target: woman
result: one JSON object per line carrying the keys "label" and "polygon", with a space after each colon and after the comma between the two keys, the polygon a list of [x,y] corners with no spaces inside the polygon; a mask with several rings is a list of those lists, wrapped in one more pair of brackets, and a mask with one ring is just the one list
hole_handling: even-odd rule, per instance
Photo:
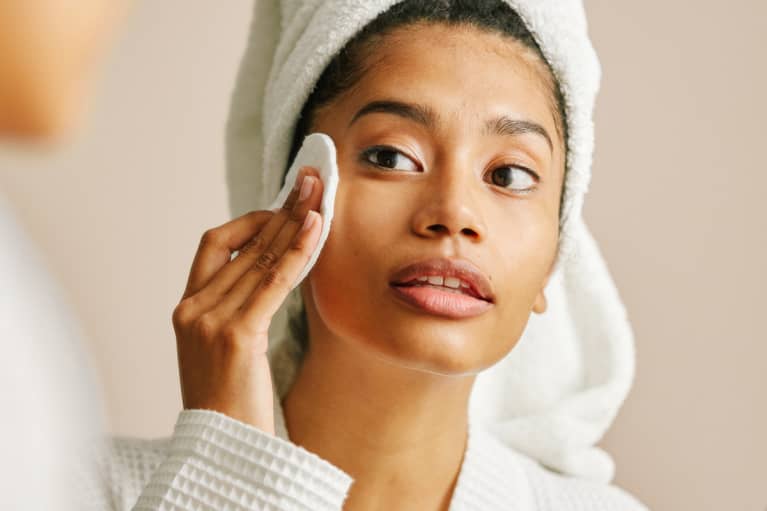
{"label": "woman", "polygon": [[[307,167],[279,211],[255,210],[204,234],[182,299],[173,314],[184,406],[171,439],[117,439],[110,463],[118,509],[179,509],[542,509],[646,510],[633,496],[604,480],[612,476],[608,458],[593,447],[627,393],[631,371],[611,365],[620,377],[588,390],[597,400],[546,395],[560,384],[571,388],[569,369],[557,375],[557,358],[523,366],[528,402],[514,403],[532,419],[481,424],[469,405],[480,374],[505,364],[535,315],[543,316],[549,308],[548,290],[568,289],[572,281],[548,286],[557,269],[581,269],[572,253],[590,263],[600,262],[578,220],[591,143],[588,133],[594,82],[556,81],[569,47],[584,43],[585,23],[579,2],[514,2],[517,12],[502,1],[258,2],[250,47],[244,61],[230,119],[230,189],[233,211],[272,200],[283,171],[308,132],[326,133],[336,145],[339,179],[332,228],[311,272],[292,293],[291,285],[308,262],[326,225],[317,213],[324,190],[317,171]],[[594,298],[585,293],[571,323],[546,315],[566,335],[535,341],[556,343],[553,353],[568,352],[570,330],[583,333],[578,317],[602,321],[588,309]],[[485,391],[486,420],[506,395]],[[567,62],[598,78],[593,60]],[[598,265],[582,279],[606,283]],[[544,20],[575,28],[546,33]],[[539,46],[524,18],[548,44]],[[619,304],[603,310],[621,317]]]}

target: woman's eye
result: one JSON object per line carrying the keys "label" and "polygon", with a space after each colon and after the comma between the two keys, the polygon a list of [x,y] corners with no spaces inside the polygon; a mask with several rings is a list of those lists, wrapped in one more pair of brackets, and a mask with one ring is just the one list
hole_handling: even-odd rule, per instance
{"label": "woman's eye", "polygon": [[531,171],[523,167],[513,166],[506,166],[497,168],[491,171],[493,184],[518,192],[527,193],[533,190],[534,186],[537,182],[537,176]]}
{"label": "woman's eye", "polygon": [[399,170],[418,170],[418,165],[411,159],[395,149],[390,147],[378,146],[366,150],[363,154],[365,161],[381,167]]}

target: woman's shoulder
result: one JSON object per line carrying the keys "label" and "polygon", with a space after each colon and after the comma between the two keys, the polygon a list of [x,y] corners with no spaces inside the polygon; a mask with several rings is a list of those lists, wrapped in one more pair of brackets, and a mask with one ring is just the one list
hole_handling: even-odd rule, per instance
{"label": "woman's shoulder", "polygon": [[649,511],[649,509],[633,495],[619,486],[567,475],[551,470],[534,459],[516,452],[520,456],[520,461],[527,476],[540,509],[554,510],[563,509],[574,511]]}
{"label": "woman's shoulder", "polygon": [[607,484],[587,479],[565,475],[548,468],[536,459],[510,447],[494,435],[485,430],[478,429],[477,436],[482,438],[475,441],[475,446],[484,464],[492,465],[505,474],[513,474],[520,479],[526,479],[526,484],[516,481],[517,492],[529,493],[531,501],[535,502],[534,509],[541,511],[557,510],[580,511],[650,511],[647,507],[634,496],[625,490],[613,484]]}

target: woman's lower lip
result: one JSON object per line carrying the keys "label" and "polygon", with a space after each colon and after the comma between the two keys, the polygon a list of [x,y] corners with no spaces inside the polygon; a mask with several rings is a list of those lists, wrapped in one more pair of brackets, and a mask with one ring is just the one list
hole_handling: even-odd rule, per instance
{"label": "woman's lower lip", "polygon": [[413,305],[428,313],[444,316],[457,319],[471,317],[482,314],[491,307],[493,303],[464,294],[441,289],[435,286],[404,286],[390,285],[396,295]]}

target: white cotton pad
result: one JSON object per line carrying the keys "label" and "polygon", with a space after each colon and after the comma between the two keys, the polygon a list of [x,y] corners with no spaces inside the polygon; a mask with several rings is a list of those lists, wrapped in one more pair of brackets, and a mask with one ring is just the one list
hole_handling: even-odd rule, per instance
{"label": "white cotton pad", "polygon": [[308,262],[292,286],[291,290],[300,284],[314,265],[328,236],[334,212],[334,203],[338,182],[338,168],[336,158],[336,148],[331,137],[323,133],[316,132],[306,136],[286,176],[284,185],[268,209],[275,211],[279,210],[292,189],[301,167],[310,166],[318,169],[324,188],[319,212],[322,216],[322,230],[317,244]]}

